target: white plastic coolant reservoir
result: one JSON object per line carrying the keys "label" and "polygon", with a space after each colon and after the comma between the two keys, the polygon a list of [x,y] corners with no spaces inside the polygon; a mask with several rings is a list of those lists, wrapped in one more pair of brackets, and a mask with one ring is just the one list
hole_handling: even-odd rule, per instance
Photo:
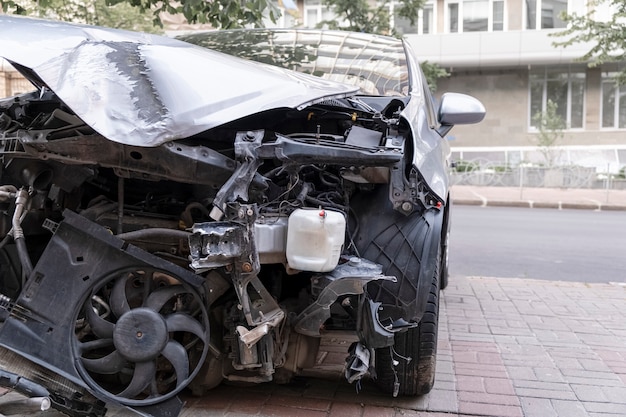
{"label": "white plastic coolant reservoir", "polygon": [[297,270],[317,272],[327,272],[332,270],[337,266],[344,241],[346,224],[344,215],[339,212],[322,209],[296,209],[289,217],[288,225],[286,254],[289,267]]}

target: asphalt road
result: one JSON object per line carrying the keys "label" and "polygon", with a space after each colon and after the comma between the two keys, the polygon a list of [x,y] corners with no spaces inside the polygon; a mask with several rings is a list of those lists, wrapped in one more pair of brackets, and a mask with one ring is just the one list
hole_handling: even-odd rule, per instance
{"label": "asphalt road", "polygon": [[567,281],[592,282],[626,282],[626,212],[616,211],[568,210],[463,206],[454,206],[450,246],[450,274],[455,275],[493,277],[512,277]]}

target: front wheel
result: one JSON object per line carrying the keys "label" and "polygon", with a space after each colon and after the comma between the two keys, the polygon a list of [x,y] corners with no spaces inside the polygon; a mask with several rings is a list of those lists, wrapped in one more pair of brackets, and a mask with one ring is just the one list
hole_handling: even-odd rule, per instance
{"label": "front wheel", "polygon": [[376,382],[381,390],[394,395],[415,396],[427,394],[433,387],[435,378],[439,305],[439,287],[440,283],[439,270],[440,263],[438,261],[432,281],[426,309],[418,326],[405,332],[396,334],[394,346],[377,349],[375,365],[377,376]]}

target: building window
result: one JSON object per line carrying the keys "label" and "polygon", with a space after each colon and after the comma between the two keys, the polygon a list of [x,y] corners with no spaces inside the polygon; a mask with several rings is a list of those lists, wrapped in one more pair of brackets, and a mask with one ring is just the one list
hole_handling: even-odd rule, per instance
{"label": "building window", "polygon": [[420,18],[421,26],[421,33],[426,34],[434,33],[434,4],[427,4],[421,11],[421,20]]}
{"label": "building window", "polygon": [[308,28],[315,28],[323,21],[337,20],[337,16],[332,9],[322,4],[322,0],[304,0],[304,5],[303,9],[304,13],[303,20],[304,18],[304,26]]}
{"label": "building window", "polygon": [[494,31],[500,31],[504,30],[504,0],[464,0],[462,1],[451,1],[447,3],[447,28],[450,33],[461,32]]}
{"label": "building window", "polygon": [[493,18],[492,27],[493,31],[504,31],[504,1],[494,1],[492,5],[493,13]]}
{"label": "building window", "polygon": [[459,32],[459,3],[448,3],[448,28],[450,33],[454,33]]}
{"label": "building window", "polygon": [[561,14],[564,12],[568,13],[568,0],[525,0],[526,22],[526,29],[540,29],[563,28],[567,26],[561,18]]}
{"label": "building window", "polygon": [[579,129],[583,128],[584,115],[584,104],[585,74],[584,70],[577,71],[561,71],[553,69],[546,69],[530,73],[530,103],[529,126],[533,129],[537,127],[534,119],[535,115],[545,113],[549,99],[557,105],[557,113],[564,121],[567,129]]}
{"label": "building window", "polygon": [[602,110],[601,108],[602,116],[602,128],[615,128],[622,129],[626,128],[626,87],[617,85],[611,76],[602,80]]}
{"label": "building window", "polygon": [[410,20],[401,16],[397,13],[398,7],[399,7],[398,2],[392,2],[389,4],[391,20],[390,24],[398,35],[413,34],[426,34],[433,33],[434,29],[434,3],[426,3],[422,9],[418,13],[418,18],[414,25],[411,25]]}
{"label": "building window", "polygon": [[489,0],[467,0],[462,3],[463,9],[463,31],[465,32],[488,31],[489,3]]}

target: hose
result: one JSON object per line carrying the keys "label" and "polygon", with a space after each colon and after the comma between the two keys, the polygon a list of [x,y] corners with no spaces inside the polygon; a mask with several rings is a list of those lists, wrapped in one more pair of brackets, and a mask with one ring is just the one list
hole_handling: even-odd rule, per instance
{"label": "hose", "polygon": [[148,229],[144,229],[122,233],[115,236],[119,238],[125,240],[151,239],[161,237],[183,238],[187,239],[192,233],[186,231],[180,230],[161,228],[150,228]]}
{"label": "hose", "polygon": [[21,227],[22,216],[26,204],[28,200],[28,192],[22,188],[17,193],[15,202],[16,206],[12,221],[12,230],[13,238],[16,244],[19,259],[22,266],[23,275],[27,277],[32,273],[33,268],[31,260],[28,253],[23,230]]}
{"label": "hose", "polygon": [[210,212],[205,206],[198,202],[193,202],[188,204],[185,209],[181,215],[181,218],[187,227],[191,227],[194,223],[192,214],[192,210],[196,209],[200,211],[203,215],[208,216],[210,215]]}

